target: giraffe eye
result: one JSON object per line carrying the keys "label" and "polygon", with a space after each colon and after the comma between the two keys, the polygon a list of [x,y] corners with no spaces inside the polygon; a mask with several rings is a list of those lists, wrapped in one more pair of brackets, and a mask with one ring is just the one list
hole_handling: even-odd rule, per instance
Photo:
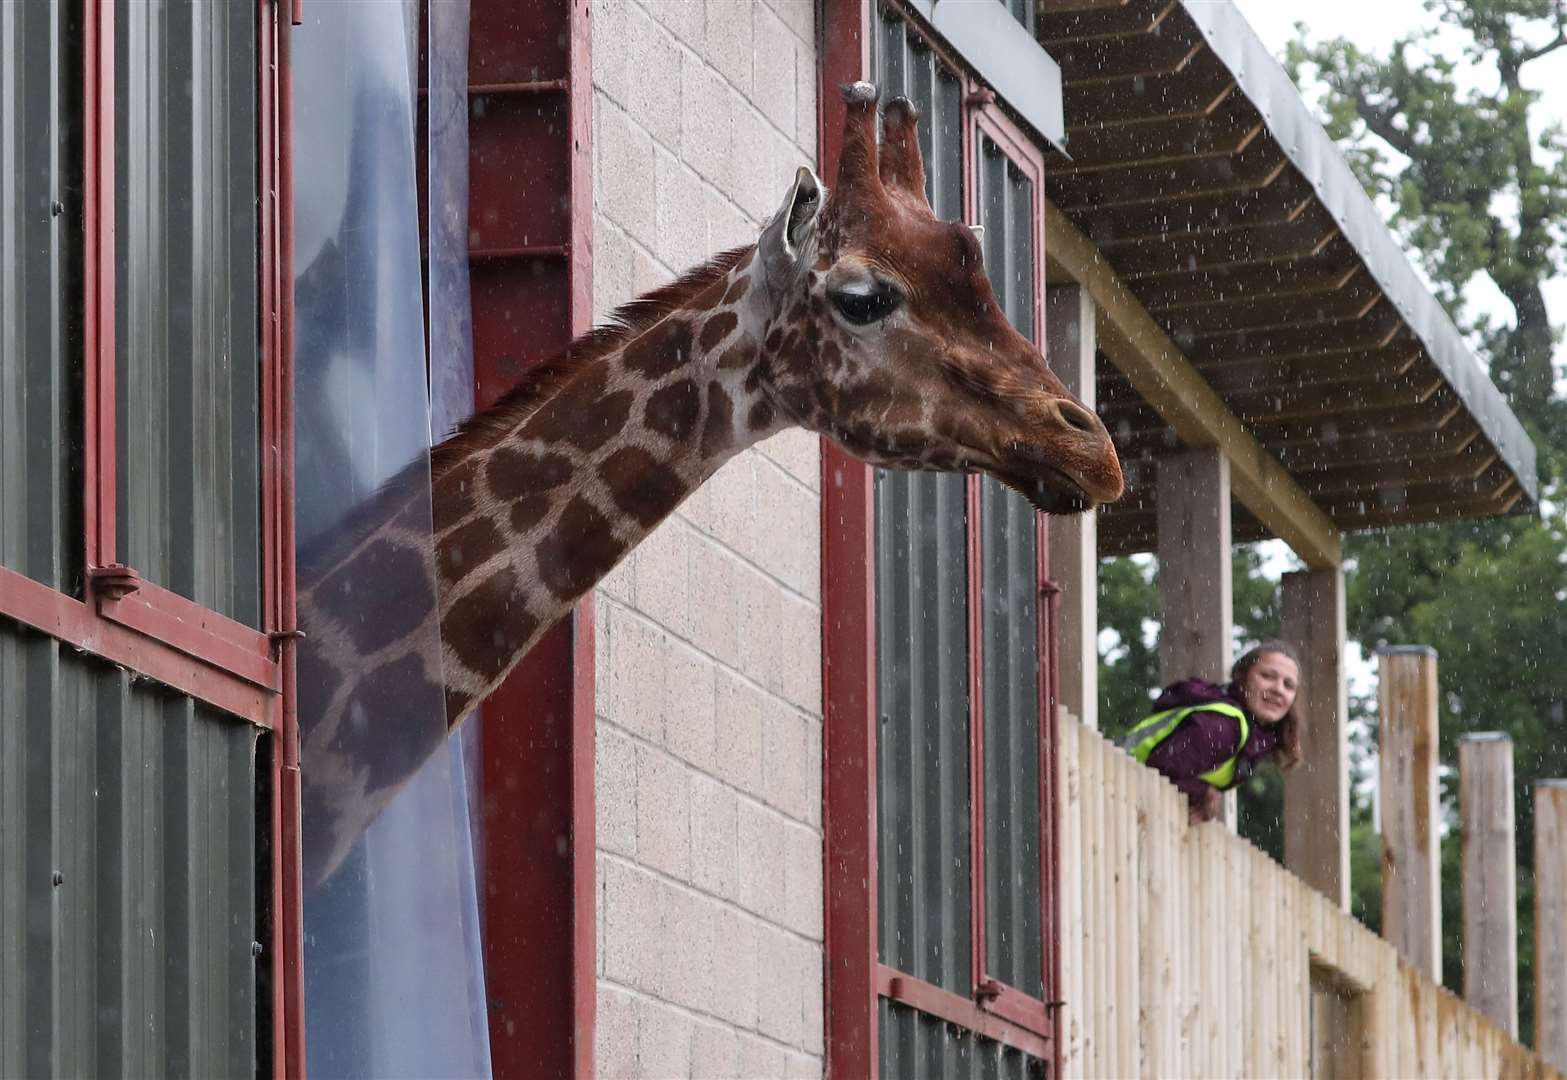
{"label": "giraffe eye", "polygon": [[884,319],[893,313],[902,303],[902,296],[896,289],[877,283],[869,292],[842,290],[829,291],[829,298],[841,317],[851,324],[864,326]]}

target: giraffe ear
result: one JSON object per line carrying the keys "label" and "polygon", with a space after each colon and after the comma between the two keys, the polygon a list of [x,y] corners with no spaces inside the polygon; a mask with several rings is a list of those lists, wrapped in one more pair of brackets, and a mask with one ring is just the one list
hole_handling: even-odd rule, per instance
{"label": "giraffe ear", "polygon": [[825,200],[825,193],[817,177],[809,168],[801,167],[782,206],[762,233],[758,247],[770,284],[780,284],[796,274],[808,258],[814,257],[817,222]]}

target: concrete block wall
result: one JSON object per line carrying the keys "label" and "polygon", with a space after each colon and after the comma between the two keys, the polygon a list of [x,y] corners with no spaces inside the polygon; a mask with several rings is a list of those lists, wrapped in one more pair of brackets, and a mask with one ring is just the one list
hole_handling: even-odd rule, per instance
{"label": "concrete block wall", "polygon": [[[785,432],[733,460],[613,573],[597,593],[598,1018],[595,1052],[599,1076],[812,1077],[821,1075],[823,1047],[819,451],[814,435]],[[816,139],[815,28],[812,0],[595,0],[592,10],[594,97],[594,299],[597,318],[723,249],[751,242],[783,197],[797,165],[814,163]]]}

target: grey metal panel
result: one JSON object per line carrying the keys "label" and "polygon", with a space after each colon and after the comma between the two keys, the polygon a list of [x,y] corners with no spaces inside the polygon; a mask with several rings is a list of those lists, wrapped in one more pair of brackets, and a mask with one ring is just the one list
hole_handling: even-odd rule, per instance
{"label": "grey metal panel", "polygon": [[1023,1052],[883,998],[879,1005],[881,1076],[901,1080],[1043,1080],[1047,1072],[1046,1062]]}
{"label": "grey metal panel", "polygon": [[1361,258],[1370,274],[1424,345],[1429,356],[1535,503],[1539,498],[1535,447],[1510,407],[1474,357],[1445,310],[1420,279],[1335,144],[1312,115],[1296,87],[1233,3],[1208,0],[1182,0],[1182,8],[1202,33],[1210,49],[1235,78],[1245,96],[1261,113],[1269,132],[1309,184]]}
{"label": "grey metal panel", "polygon": [[[1038,558],[1035,511],[1025,499],[989,478],[982,479],[980,504],[982,677],[983,688],[986,965],[987,974],[1038,998],[1044,996],[1041,925],[1039,741]],[[1033,184],[988,137],[981,135],[978,198],[987,272],[1005,314],[1022,335],[1034,338],[1036,248],[1033,212]]]}
{"label": "grey metal panel", "polygon": [[1036,997],[1044,997],[1041,917],[1040,770],[1037,545],[1035,512],[1025,500],[988,478],[981,482],[982,663],[983,667],[986,970],[992,977]]}
{"label": "grey metal panel", "polygon": [[1064,153],[1066,147],[1061,70],[1058,64],[1036,41],[1032,31],[1033,13],[1024,22],[1017,19],[1010,4],[997,0],[906,0],[1008,105],[1043,137]]}
{"label": "grey metal panel", "polygon": [[79,370],[81,301],[80,98],[80,4],[58,0],[0,4],[0,564],[62,590],[79,578],[80,490],[72,447],[80,448]]}
{"label": "grey metal panel", "polygon": [[117,344],[119,426],[118,556],[144,577],[240,621],[260,624],[260,476],[255,7],[244,0],[117,0],[116,15],[117,170],[116,196],[118,293]]}
{"label": "grey metal panel", "polygon": [[879,950],[883,962],[964,996],[972,990],[971,951],[969,728],[966,521],[965,478],[948,474],[878,472],[876,479],[877,696],[880,722],[877,752]]}
{"label": "grey metal panel", "polygon": [[918,108],[923,122],[919,126],[919,137],[926,170],[927,196],[937,217],[951,221],[963,218],[963,177],[961,84],[956,74],[940,62],[897,15],[882,9],[872,49],[874,78],[885,102],[899,95],[908,97]]}
{"label": "grey metal panel", "polygon": [[258,845],[257,790],[257,729],[0,618],[0,1076],[254,1076],[257,1068],[259,1013],[257,964],[251,945],[258,935]]}
{"label": "grey metal panel", "polygon": [[[965,996],[972,991],[971,936],[966,492],[960,475],[876,472],[876,559],[878,704],[881,720],[878,742],[879,947],[882,961]],[[939,217],[960,218],[964,204],[960,83],[894,14],[883,12],[873,43],[873,67],[885,101],[902,93],[914,101],[928,122],[920,135],[927,168],[927,193]]]}

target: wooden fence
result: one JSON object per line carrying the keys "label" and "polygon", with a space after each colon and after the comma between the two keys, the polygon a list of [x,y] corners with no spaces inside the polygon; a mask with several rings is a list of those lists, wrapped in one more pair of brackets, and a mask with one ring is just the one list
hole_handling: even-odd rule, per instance
{"label": "wooden fence", "polygon": [[1065,713],[1059,725],[1062,954],[1065,1076],[1161,1079],[1187,1077],[1561,1077],[1484,1016],[1401,961],[1393,947],[1220,823],[1188,827],[1184,799],[1171,784]]}

